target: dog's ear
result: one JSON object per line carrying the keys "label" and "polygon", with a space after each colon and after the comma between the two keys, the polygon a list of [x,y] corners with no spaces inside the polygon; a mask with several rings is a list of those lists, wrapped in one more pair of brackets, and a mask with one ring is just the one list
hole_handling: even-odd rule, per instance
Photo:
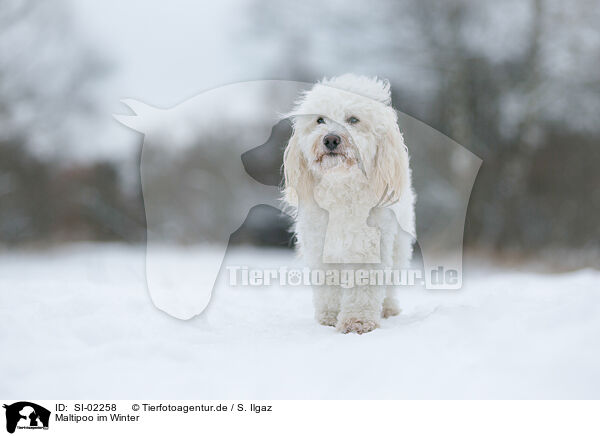
{"label": "dog's ear", "polygon": [[287,204],[295,208],[298,208],[299,197],[305,195],[309,190],[309,175],[306,161],[300,149],[297,133],[294,131],[284,152],[283,162],[284,178],[284,188],[283,186],[284,199]]}
{"label": "dog's ear", "polygon": [[388,205],[397,202],[407,184],[410,176],[408,152],[404,142],[402,134],[399,129],[396,117],[394,112],[390,125],[382,136],[379,143],[373,172],[371,179],[371,184],[380,202],[380,205]]}

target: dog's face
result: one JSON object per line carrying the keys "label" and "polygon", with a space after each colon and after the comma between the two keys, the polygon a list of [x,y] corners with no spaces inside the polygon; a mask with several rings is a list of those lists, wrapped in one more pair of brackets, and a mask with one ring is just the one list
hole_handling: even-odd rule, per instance
{"label": "dog's face", "polygon": [[298,139],[300,149],[310,171],[318,178],[323,172],[338,167],[362,166],[364,170],[371,169],[378,139],[377,126],[381,124],[382,120],[377,120],[378,104],[368,98],[345,91],[325,86],[318,86],[306,96],[294,118],[294,134]]}
{"label": "dog's face", "polygon": [[284,159],[286,198],[290,204],[296,205],[303,195],[311,195],[313,187],[327,171],[351,171],[359,168],[368,179],[376,195],[397,198],[408,175],[408,157],[397,123],[396,113],[390,105],[389,84],[377,80],[347,75],[316,84],[299,102],[292,115],[294,132],[286,150]]}

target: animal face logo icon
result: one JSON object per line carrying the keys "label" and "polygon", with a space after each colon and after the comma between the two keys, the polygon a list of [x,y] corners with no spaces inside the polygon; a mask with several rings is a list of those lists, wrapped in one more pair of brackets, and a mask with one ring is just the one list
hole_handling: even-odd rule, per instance
{"label": "animal face logo icon", "polygon": [[[135,113],[131,115],[115,115],[117,120],[134,130],[144,134],[140,163],[141,180],[147,224],[146,279],[152,300],[158,308],[180,319],[188,319],[202,312],[207,306],[226,256],[230,236],[243,224],[252,208],[260,204],[282,209],[280,186],[283,151],[289,136],[282,142],[273,140],[282,125],[282,114],[289,114],[298,95],[311,88],[312,84],[288,81],[258,81],[233,84],[204,92],[170,109],[160,109],[129,99],[122,101]],[[427,288],[456,289],[461,288],[462,250],[462,236],[468,200],[481,160],[461,146],[425,124],[405,114],[398,113],[398,120],[411,153],[411,163],[416,194],[417,240],[423,260]],[[457,270],[459,274],[455,282],[438,284],[428,278],[441,266],[446,270]],[[458,174],[448,174],[433,167],[428,155],[458,163]],[[433,174],[443,184],[444,192],[433,192],[429,189]],[[264,161],[278,161],[275,171],[263,167]],[[377,260],[378,243],[373,244],[373,259]],[[336,253],[324,251],[324,256],[335,260]],[[374,230],[367,239],[377,240],[378,233]],[[293,114],[297,116],[315,114]]]}
{"label": "animal face logo icon", "polygon": [[14,433],[17,428],[34,429],[39,428],[48,429],[50,416],[50,411],[41,406],[30,402],[22,401],[8,405],[4,405],[6,417],[6,430],[10,433]]}

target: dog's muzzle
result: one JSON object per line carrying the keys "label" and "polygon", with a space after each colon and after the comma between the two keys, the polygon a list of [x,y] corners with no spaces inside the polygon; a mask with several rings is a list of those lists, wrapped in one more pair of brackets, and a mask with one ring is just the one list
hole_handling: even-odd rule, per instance
{"label": "dog's muzzle", "polygon": [[335,134],[327,134],[323,139],[323,143],[326,148],[331,151],[333,151],[338,147],[341,142],[341,137]]}

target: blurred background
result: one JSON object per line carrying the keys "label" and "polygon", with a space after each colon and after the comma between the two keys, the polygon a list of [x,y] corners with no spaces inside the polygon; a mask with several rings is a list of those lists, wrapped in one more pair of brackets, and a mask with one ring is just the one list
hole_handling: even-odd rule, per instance
{"label": "blurred background", "polygon": [[[128,113],[119,100],[131,97],[160,108],[169,108],[205,90],[241,81],[271,79],[313,82],[322,77],[350,72],[387,78],[392,84],[394,107],[440,131],[484,160],[469,202],[464,238],[466,250],[514,259],[541,257],[567,267],[597,266],[600,255],[600,74],[600,1],[586,0],[566,3],[555,0],[483,1],[450,0],[445,2],[423,0],[364,2],[340,1],[269,2],[265,0],[231,0],[213,3],[67,0],[47,2],[5,0],[0,3],[0,247],[6,250],[84,241],[114,241],[140,245],[146,240],[145,218],[139,167],[142,136],[113,120],[113,113]],[[289,222],[275,208],[256,208],[232,242],[290,248]],[[187,137],[186,141],[215,149],[215,158],[233,144],[230,137],[211,133],[210,137]],[[258,154],[270,183],[279,181],[280,154]],[[451,156],[420,156],[442,164],[429,171],[461,173]],[[277,125],[269,143],[281,152],[289,135],[289,125]],[[426,189],[442,196],[447,187],[432,174],[414,174],[435,184]],[[193,146],[183,159],[191,169],[204,167]],[[206,228],[220,225],[210,214],[196,213],[197,225]],[[413,156],[419,153],[419,144],[408,144]],[[172,139],[167,131],[162,137],[167,145]],[[169,178],[167,166],[159,176]]]}
{"label": "blurred background", "polygon": [[[128,0],[0,0],[0,333],[3,352],[0,363],[0,398],[283,398],[309,399],[474,398],[515,399],[597,398],[600,391],[600,170],[600,0],[453,0],[305,1],[227,0],[209,2]],[[272,206],[256,206],[233,237],[223,265],[211,239],[229,233],[242,205],[256,205],[258,186],[231,156],[240,155],[247,173],[268,185],[279,184],[282,150],[290,134],[289,123],[258,123],[254,107],[237,103],[193,114],[181,125],[167,118],[145,137],[114,120],[113,114],[132,114],[120,100],[133,99],[157,108],[181,108],[205,91],[241,82],[271,79],[306,82],[347,72],[388,78],[410,153],[417,195],[417,225],[423,246],[423,229],[449,230],[446,212],[460,203],[460,184],[469,171],[465,148],[483,160],[470,197],[464,230],[465,260],[463,289],[455,292],[402,288],[400,316],[383,321],[381,329],[361,337],[344,337],[314,322],[309,288],[228,286],[227,265],[259,269],[297,266],[286,216]],[[186,324],[157,310],[172,302],[187,318],[196,311],[188,298],[213,288],[209,308]],[[152,251],[153,217],[162,223],[159,234],[178,246]],[[263,108],[280,107],[291,95],[265,95]],[[150,274],[157,276],[163,294],[147,293]],[[222,208],[211,208],[191,195],[213,203],[223,198]],[[142,197],[142,176],[153,195]],[[194,234],[209,244],[194,246]],[[147,245],[146,207],[150,228]]]}

